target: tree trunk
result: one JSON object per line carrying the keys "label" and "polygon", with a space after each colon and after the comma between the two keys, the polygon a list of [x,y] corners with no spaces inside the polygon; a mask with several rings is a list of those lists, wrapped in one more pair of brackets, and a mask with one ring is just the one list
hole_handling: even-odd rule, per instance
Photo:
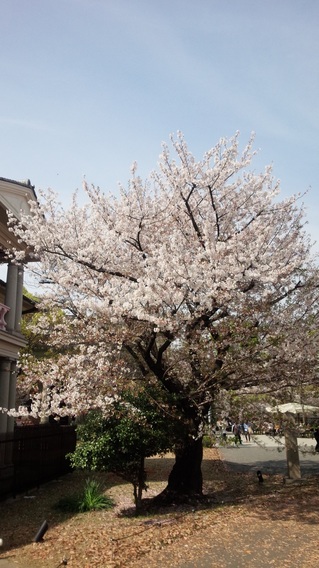
{"label": "tree trunk", "polygon": [[136,509],[136,514],[138,515],[142,507],[142,498],[143,490],[147,490],[146,484],[145,459],[143,455],[140,459],[139,469],[138,471],[137,480],[133,485],[134,500]]}
{"label": "tree trunk", "polygon": [[195,439],[188,438],[183,447],[179,448],[175,455],[175,463],[169,476],[168,480],[168,484],[164,491],[156,498],[157,501],[170,503],[174,501],[183,502],[193,498],[197,499],[202,497],[202,485],[203,481],[201,467],[203,452],[202,438]]}

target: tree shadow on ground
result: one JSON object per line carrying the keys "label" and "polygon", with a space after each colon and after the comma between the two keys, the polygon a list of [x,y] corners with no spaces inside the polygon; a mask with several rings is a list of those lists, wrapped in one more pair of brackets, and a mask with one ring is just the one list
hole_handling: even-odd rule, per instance
{"label": "tree shadow on ground", "polygon": [[256,474],[258,466],[265,465],[262,463],[253,468],[246,467],[239,470],[229,471],[223,463],[225,479],[206,484],[207,489],[214,492],[215,504],[224,507],[238,505],[244,505],[249,511],[258,516],[259,522],[264,521],[293,520],[299,523],[311,524],[319,522],[319,498],[318,475],[309,474],[304,476],[299,480],[293,482],[280,473],[267,472],[267,468],[263,467],[263,480],[261,484]]}
{"label": "tree shadow on ground", "polygon": [[[318,521],[319,499],[318,477],[312,473],[303,475],[301,483],[289,484],[284,482],[286,471],[286,459],[273,462],[272,460],[256,462],[252,465],[232,464],[219,460],[203,459],[202,468],[204,483],[204,495],[202,500],[197,499],[182,503],[177,502],[170,505],[160,506],[154,503],[154,497],[144,497],[142,504],[141,514],[147,516],[155,515],[164,516],[173,513],[179,514],[188,512],[240,505],[244,505],[253,510],[258,510],[258,515],[265,520],[291,520],[311,524]],[[166,483],[169,474],[174,464],[174,455],[146,459],[147,482],[152,487],[159,487],[159,483]],[[131,517],[136,515],[135,506],[122,508],[120,515],[124,517]],[[311,472],[316,471],[316,466],[311,462],[303,461],[303,468]],[[260,483],[257,473],[261,469],[263,473],[263,483]]]}
{"label": "tree shadow on ground", "polygon": [[83,492],[85,483],[88,478],[97,480],[103,492],[117,485],[123,484],[123,480],[112,474],[74,471],[16,496],[0,502],[0,514],[1,518],[0,531],[0,537],[4,541],[5,545],[0,552],[33,542],[42,524],[46,519],[50,529],[57,525],[62,525],[80,513],[68,511],[60,511],[56,507],[57,502],[62,498],[77,495]]}
{"label": "tree shadow on ground", "polygon": [[[97,512],[93,514],[74,514],[57,512],[52,506],[62,497],[77,492],[78,488],[83,488],[85,481],[89,475],[85,472],[75,472],[42,486],[35,492],[0,503],[0,512],[1,518],[0,535],[6,545],[1,549],[1,559],[4,554],[10,555],[10,550],[20,548],[32,542],[43,521],[47,519],[49,526],[48,533],[45,537],[49,551],[53,545],[53,537],[56,541],[77,537],[72,532],[73,525],[78,534],[80,529],[90,534],[95,534],[104,524],[107,517],[113,530],[119,530],[119,534],[131,532],[136,522],[145,527],[158,525],[162,527],[167,523],[174,522],[178,523],[196,511],[210,512],[223,515],[225,510],[232,511],[231,515],[236,514],[236,508],[245,510],[245,514],[256,518],[261,523],[295,520],[300,524],[308,526],[318,523],[319,497],[318,476],[306,476],[299,484],[283,483],[283,474],[264,473],[264,483],[259,483],[254,467],[239,472],[231,471],[217,456],[217,452],[206,453],[202,464],[205,499],[191,502],[153,509],[147,506],[151,503],[152,498],[145,500],[145,517],[133,520],[122,518],[135,515],[132,496],[132,486],[111,473],[94,475],[108,492],[120,495],[121,505],[119,510],[105,513]],[[146,461],[148,480],[154,495],[162,491],[174,463],[174,455],[162,458],[152,458]],[[77,517],[72,525],[68,523],[73,517]]]}
{"label": "tree shadow on ground", "polygon": [[169,454],[169,457],[163,456],[152,458],[148,458],[145,462],[145,468],[147,476],[147,482],[164,482],[168,480],[168,476],[173,467],[175,460],[173,455]]}

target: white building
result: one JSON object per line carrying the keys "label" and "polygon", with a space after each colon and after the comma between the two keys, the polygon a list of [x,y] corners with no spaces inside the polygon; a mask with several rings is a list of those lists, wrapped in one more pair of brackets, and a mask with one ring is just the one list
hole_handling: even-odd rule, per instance
{"label": "white building", "polygon": [[[0,408],[14,408],[16,396],[16,370],[19,351],[26,343],[20,331],[21,318],[23,311],[30,309],[30,303],[23,295],[23,266],[8,262],[6,252],[13,248],[21,250],[24,246],[16,240],[15,236],[8,228],[8,209],[17,219],[21,219],[21,211],[26,212],[30,210],[29,204],[30,200],[36,200],[36,195],[34,189],[29,180],[25,182],[18,182],[0,177],[0,263],[6,267],[6,281],[0,281]],[[0,411],[0,471],[10,467],[11,457],[5,449],[6,444],[2,443],[14,430],[14,419]],[[0,472],[0,479],[5,471]]]}

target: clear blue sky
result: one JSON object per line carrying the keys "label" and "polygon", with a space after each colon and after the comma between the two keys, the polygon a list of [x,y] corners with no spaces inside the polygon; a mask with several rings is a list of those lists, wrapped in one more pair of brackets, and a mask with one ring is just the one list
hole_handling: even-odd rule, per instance
{"label": "clear blue sky", "polygon": [[19,180],[30,178],[36,189],[53,187],[66,203],[73,191],[81,185],[83,177],[106,190],[116,191],[117,180],[126,183],[132,161],[137,160],[141,175],[147,175],[156,165],[163,141],[168,141],[170,133],[182,130],[190,148],[198,158],[222,136],[231,136],[239,129],[243,147],[252,131],[256,131],[256,148],[261,148],[254,166],[258,170],[273,162],[275,177],[281,178],[283,196],[313,188],[304,200],[308,207],[309,231],[319,241],[318,211],[319,207],[319,0],[140,0],[0,0],[0,32],[0,176]]}

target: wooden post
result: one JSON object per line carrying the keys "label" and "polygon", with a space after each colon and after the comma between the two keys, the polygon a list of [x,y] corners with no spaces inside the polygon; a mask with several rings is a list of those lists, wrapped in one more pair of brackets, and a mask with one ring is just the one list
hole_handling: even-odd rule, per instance
{"label": "wooden post", "polygon": [[301,471],[300,466],[298,446],[296,430],[295,430],[290,423],[285,429],[285,439],[286,453],[288,474],[288,478],[292,480],[296,480],[301,479]]}

